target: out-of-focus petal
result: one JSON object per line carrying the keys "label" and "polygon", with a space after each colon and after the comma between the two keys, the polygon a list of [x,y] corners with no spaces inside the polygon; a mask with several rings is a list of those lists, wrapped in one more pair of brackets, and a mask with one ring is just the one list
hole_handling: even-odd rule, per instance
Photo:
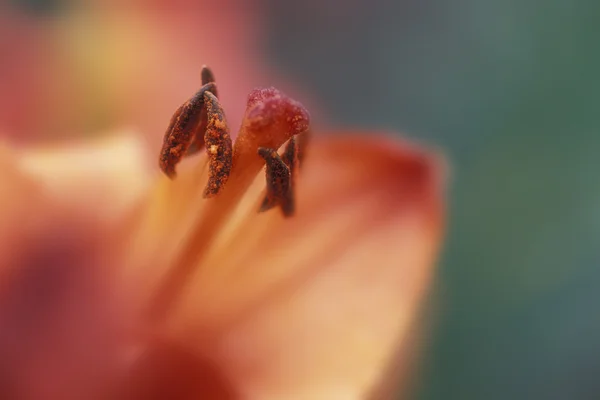
{"label": "out-of-focus petal", "polygon": [[146,193],[152,178],[147,149],[140,134],[131,131],[121,130],[95,140],[61,143],[60,146],[48,147],[28,148],[18,154],[19,167],[27,174],[38,180],[45,190],[46,196],[73,207],[92,212],[101,220],[112,221],[119,219]]}
{"label": "out-of-focus petal", "polygon": [[[212,249],[202,260],[199,270],[171,316],[170,325],[178,339],[213,361],[247,398],[268,399],[341,399],[362,398],[380,382],[394,355],[409,343],[406,339],[430,282],[443,228],[443,194],[439,161],[436,157],[410,145],[379,138],[343,136],[339,138],[317,139],[312,144],[298,186],[298,212],[294,218],[285,219],[276,211],[258,215],[253,212],[234,229],[222,231],[226,237],[216,238]],[[261,202],[257,201],[248,205],[251,212]]]}
{"label": "out-of-focus petal", "polygon": [[6,262],[3,262],[2,256],[8,257],[12,250],[19,231],[26,225],[34,223],[36,213],[30,213],[30,210],[34,210],[41,203],[37,199],[40,193],[39,188],[33,179],[26,176],[19,170],[13,150],[7,146],[0,143],[0,266],[6,266]]}
{"label": "out-of-focus petal", "polygon": [[[130,157],[131,145],[117,144],[118,140],[102,149],[84,146],[52,151],[42,149],[29,153],[4,146],[0,148],[0,327],[0,377],[0,398],[67,400],[111,398],[107,393],[121,365],[120,350],[125,341],[127,303],[114,278],[115,270],[121,267],[120,243],[124,240],[118,234],[117,225],[103,220],[109,211],[121,211],[132,198],[121,196],[120,191],[137,191],[131,177],[122,184],[118,180],[132,173],[133,159],[120,161],[118,156]],[[102,196],[95,202],[90,195]],[[111,160],[117,167],[109,167]]]}

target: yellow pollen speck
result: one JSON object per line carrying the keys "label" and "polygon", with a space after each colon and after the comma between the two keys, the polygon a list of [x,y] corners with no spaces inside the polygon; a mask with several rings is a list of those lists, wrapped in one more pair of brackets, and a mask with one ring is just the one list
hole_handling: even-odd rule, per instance
{"label": "yellow pollen speck", "polygon": [[209,149],[209,152],[212,154],[217,154],[218,149],[218,145],[211,145]]}
{"label": "yellow pollen speck", "polygon": [[215,127],[218,129],[220,129],[225,130],[227,127],[224,121],[223,120],[215,119],[214,122]]}

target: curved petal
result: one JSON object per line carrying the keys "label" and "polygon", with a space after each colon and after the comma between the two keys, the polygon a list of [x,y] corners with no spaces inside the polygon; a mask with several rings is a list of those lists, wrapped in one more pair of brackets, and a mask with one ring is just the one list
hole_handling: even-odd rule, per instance
{"label": "curved petal", "polygon": [[94,213],[99,220],[113,222],[122,217],[146,192],[151,180],[148,155],[140,134],[127,130],[121,130],[95,140],[66,142],[56,146],[50,146],[30,148],[20,152],[17,159],[19,166],[25,173],[38,180],[43,187],[47,196],[77,209]]}
{"label": "curved petal", "polygon": [[[298,184],[298,212],[294,218],[284,219],[277,210],[243,219],[236,228],[215,242],[211,251],[202,261],[202,274],[189,287],[172,317],[171,326],[178,338],[218,365],[245,398],[268,399],[338,399],[363,398],[381,379],[394,354],[409,344],[406,339],[431,280],[433,264],[441,241],[444,209],[439,163],[436,157],[410,145],[380,138],[343,136],[314,140]],[[248,210],[255,210],[261,197],[261,190],[256,190],[256,201],[249,201]]]}
{"label": "curved petal", "polygon": [[[116,140],[112,144],[55,150],[19,151],[0,146],[0,324],[3,328],[0,334],[0,398],[59,399],[104,398],[121,364],[118,348],[123,344],[126,319],[122,294],[114,284],[114,271],[120,264],[117,244],[123,239],[115,234],[116,225],[102,220],[109,212],[124,211],[125,200],[120,191],[135,191],[135,185],[119,182],[137,170],[129,160],[122,162],[118,157],[128,157],[130,146]],[[93,194],[100,195],[102,200],[90,198]],[[143,182],[143,175],[135,178]],[[111,159],[116,168],[110,167]]]}

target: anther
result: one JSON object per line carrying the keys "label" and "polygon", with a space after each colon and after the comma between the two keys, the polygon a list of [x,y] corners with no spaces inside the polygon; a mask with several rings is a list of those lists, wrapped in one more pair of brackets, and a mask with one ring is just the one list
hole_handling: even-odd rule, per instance
{"label": "anther", "polygon": [[197,130],[201,129],[200,125],[202,111],[204,108],[204,94],[208,92],[212,92],[216,90],[215,84],[211,82],[202,86],[200,90],[190,99],[180,106],[172,117],[164,138],[159,161],[159,165],[161,169],[166,175],[172,179],[176,176],[175,167],[178,162],[184,157]]}
{"label": "anther", "polygon": [[209,179],[204,192],[204,198],[212,197],[218,194],[228,180],[231,171],[232,163],[232,142],[225,118],[224,112],[218,100],[215,95],[207,91],[204,95],[206,107],[207,119],[207,123],[204,140],[209,158]]}
{"label": "anther", "polygon": [[280,207],[285,217],[293,216],[295,208],[291,170],[279,155],[276,150],[268,148],[260,147],[258,150],[258,154],[263,157],[266,163],[266,185],[267,191],[266,196],[261,206],[260,211],[265,211],[270,209],[277,205]]}

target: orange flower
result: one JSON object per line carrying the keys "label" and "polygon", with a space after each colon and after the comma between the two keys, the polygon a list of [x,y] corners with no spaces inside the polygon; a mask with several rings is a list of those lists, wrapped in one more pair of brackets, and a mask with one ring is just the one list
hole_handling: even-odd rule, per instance
{"label": "orange flower", "polygon": [[407,368],[409,347],[420,304],[429,285],[443,227],[443,198],[437,157],[410,144],[367,134],[318,136],[311,141],[295,182],[295,214],[288,218],[276,208],[258,213],[265,196],[264,161],[257,153],[259,147],[277,149],[309,123],[303,109],[280,94],[274,99],[256,92],[250,98],[244,122],[233,149],[233,162],[229,178],[215,197],[205,198],[209,160],[206,154],[182,162],[176,179],[150,177],[136,137],[123,135],[107,142],[63,149],[22,151],[2,150],[0,188],[0,261],[2,277],[0,295],[0,350],[3,355],[3,398],[45,399],[118,398],[134,399],[165,398],[338,399],[381,397],[382,383]]}

